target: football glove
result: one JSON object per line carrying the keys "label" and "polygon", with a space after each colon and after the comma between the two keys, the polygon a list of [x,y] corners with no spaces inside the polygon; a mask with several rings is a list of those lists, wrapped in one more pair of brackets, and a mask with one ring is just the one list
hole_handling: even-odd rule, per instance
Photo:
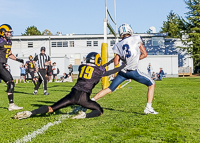
{"label": "football glove", "polygon": [[21,63],[24,63],[24,60],[22,59],[15,58],[17,59],[15,60]]}

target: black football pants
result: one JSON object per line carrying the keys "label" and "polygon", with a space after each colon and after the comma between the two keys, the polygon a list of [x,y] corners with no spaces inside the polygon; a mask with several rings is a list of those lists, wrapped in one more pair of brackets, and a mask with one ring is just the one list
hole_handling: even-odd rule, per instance
{"label": "black football pants", "polygon": [[43,90],[47,90],[47,80],[45,76],[47,72],[46,73],[46,69],[39,69],[38,73],[39,77],[38,81],[35,87],[35,90],[38,90],[42,82],[43,86]]}
{"label": "black football pants", "polygon": [[103,113],[103,109],[101,107],[97,102],[90,100],[90,94],[86,93],[82,91],[79,91],[73,88],[72,87],[72,91],[67,95],[60,100],[53,104],[51,107],[53,110],[54,111],[58,110],[65,107],[72,105],[79,105],[85,108],[93,110],[92,111],[92,112],[86,114],[86,118],[94,117],[99,116]]}
{"label": "black football pants", "polygon": [[13,79],[13,78],[10,72],[7,70],[3,64],[4,63],[0,63],[0,79],[4,80],[5,83],[9,82],[7,81],[12,81]]}

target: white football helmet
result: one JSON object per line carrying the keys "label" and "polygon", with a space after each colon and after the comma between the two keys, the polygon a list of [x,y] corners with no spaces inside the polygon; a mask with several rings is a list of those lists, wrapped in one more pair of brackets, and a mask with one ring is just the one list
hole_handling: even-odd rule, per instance
{"label": "white football helmet", "polygon": [[125,23],[121,25],[118,30],[120,37],[121,37],[126,34],[128,34],[133,35],[133,31],[130,25]]}

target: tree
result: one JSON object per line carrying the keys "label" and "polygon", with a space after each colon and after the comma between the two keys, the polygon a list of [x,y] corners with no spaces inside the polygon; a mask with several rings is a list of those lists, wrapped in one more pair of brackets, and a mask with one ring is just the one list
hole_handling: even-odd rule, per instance
{"label": "tree", "polygon": [[24,35],[23,33],[22,36],[26,36],[35,35],[41,35],[41,32],[36,28],[38,27],[32,26],[28,27],[27,26],[27,30],[26,28]]}
{"label": "tree", "polygon": [[192,56],[194,60],[194,65],[197,65],[200,61],[200,0],[185,0],[186,5],[189,10],[186,14],[187,15],[186,17],[188,22],[187,23],[187,29],[184,31],[188,36],[186,40],[183,39],[184,41],[187,45],[186,49]]}
{"label": "tree", "polygon": [[51,33],[52,32],[47,29],[45,29],[42,33],[42,35],[54,35]]}
{"label": "tree", "polygon": [[181,31],[185,29],[185,27],[184,20],[181,18],[176,14],[172,11],[170,11],[169,15],[167,17],[167,21],[164,21],[163,23],[163,27],[161,27],[161,31],[159,32],[164,33],[168,33],[168,37],[173,38],[180,38],[181,36]]}

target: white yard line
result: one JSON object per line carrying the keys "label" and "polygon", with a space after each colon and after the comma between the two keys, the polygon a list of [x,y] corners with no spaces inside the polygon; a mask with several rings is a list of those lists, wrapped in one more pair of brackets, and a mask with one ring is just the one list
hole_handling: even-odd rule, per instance
{"label": "white yard line", "polygon": [[[125,86],[131,82],[129,81],[127,82],[120,87],[119,89],[123,88]],[[119,88],[117,88],[113,91],[115,91]]]}
{"label": "white yard line", "polygon": [[128,82],[122,85],[121,88],[122,88],[131,82],[129,80]]}
{"label": "white yard line", "polygon": [[24,143],[30,141],[34,138],[36,138],[37,135],[42,134],[47,130],[48,130],[49,127],[59,124],[64,120],[70,117],[70,112],[69,114],[63,115],[56,121],[52,122],[54,123],[51,122],[43,126],[42,128],[38,129],[37,130],[30,133],[29,132],[27,136],[26,134],[23,138],[16,140],[16,143]]}

